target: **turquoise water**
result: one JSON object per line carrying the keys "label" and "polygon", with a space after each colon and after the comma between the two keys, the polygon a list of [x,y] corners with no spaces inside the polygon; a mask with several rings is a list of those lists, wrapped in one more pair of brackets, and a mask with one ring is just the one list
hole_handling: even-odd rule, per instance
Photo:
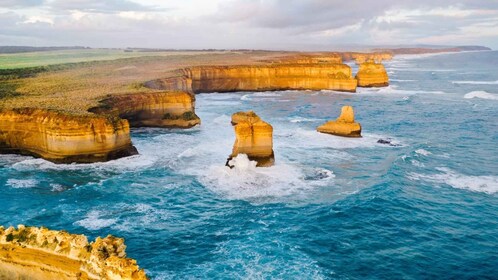
{"label": "turquoise water", "polygon": [[[110,234],[126,238],[128,255],[137,260],[153,279],[349,279],[498,278],[498,58],[498,52],[476,52],[409,58],[399,57],[385,64],[392,80],[391,87],[380,89],[361,89],[355,94],[331,92],[296,92],[204,94],[197,95],[197,112],[203,121],[202,126],[189,130],[136,129],[131,136],[141,155],[110,162],[86,165],[56,165],[40,159],[11,155],[0,155],[0,225],[23,224],[61,229],[94,237]],[[269,168],[253,168],[242,160],[231,170],[224,167],[226,156],[231,153],[234,136],[229,117],[234,111],[253,109],[274,127],[276,166]],[[327,120],[337,118],[342,105],[354,105],[357,120],[363,125],[363,139],[350,139],[315,133],[315,128]],[[376,143],[380,139],[390,139],[393,146]]]}

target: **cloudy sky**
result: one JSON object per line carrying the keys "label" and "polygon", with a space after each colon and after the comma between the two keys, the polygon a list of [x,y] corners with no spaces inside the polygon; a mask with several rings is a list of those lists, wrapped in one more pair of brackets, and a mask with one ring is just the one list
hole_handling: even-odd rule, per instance
{"label": "cloudy sky", "polygon": [[204,48],[238,48],[315,50],[352,45],[402,45],[413,44],[462,45],[485,45],[498,50],[498,0],[282,0],[81,0],[0,0],[0,45],[66,46],[73,45],[96,47],[143,47],[199,49]]}

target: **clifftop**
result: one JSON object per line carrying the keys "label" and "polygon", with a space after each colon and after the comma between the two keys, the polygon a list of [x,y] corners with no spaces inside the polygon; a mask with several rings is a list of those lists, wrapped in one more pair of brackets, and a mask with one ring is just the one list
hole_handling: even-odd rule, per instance
{"label": "clifftop", "polygon": [[133,279],[141,280],[147,279],[144,271],[138,267],[135,260],[126,258],[124,239],[114,237],[110,235],[104,238],[97,237],[96,241],[88,242],[87,236],[72,234],[62,231],[49,230],[45,228],[29,227],[19,225],[17,229],[13,227],[6,228],[0,226],[0,278],[5,277],[9,278],[50,279]]}

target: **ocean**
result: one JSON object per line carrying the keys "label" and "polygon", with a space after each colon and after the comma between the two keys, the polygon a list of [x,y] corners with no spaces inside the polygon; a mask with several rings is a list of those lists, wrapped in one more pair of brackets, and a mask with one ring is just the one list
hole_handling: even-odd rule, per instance
{"label": "ocean", "polygon": [[[140,155],[104,163],[57,165],[41,159],[14,155],[0,155],[0,226],[21,225],[40,226],[87,235],[90,239],[111,234],[126,239],[128,257],[136,259],[152,279],[467,279],[498,278],[498,51],[431,55],[399,56],[385,64],[392,84],[385,88],[363,88],[354,93],[318,91],[247,92],[197,95],[196,110],[203,124],[190,130],[134,129],[131,138]],[[230,121],[231,114],[243,110],[253,110],[274,127],[275,167],[257,169],[241,156],[233,170],[224,166],[234,142],[234,133]],[[317,133],[316,127],[338,116],[343,105],[352,105],[363,130],[363,138],[353,139]],[[377,143],[381,138],[391,144]]]}

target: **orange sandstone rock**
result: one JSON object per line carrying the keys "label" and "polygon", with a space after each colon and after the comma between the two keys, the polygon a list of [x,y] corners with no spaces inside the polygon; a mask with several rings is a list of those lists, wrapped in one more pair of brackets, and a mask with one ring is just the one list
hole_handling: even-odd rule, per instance
{"label": "orange sandstone rock", "polygon": [[379,63],[367,62],[360,64],[358,74],[357,72],[356,78],[358,81],[358,87],[384,87],[389,85],[389,78],[385,69],[383,65]]}
{"label": "orange sandstone rock", "polygon": [[180,71],[180,75],[187,77],[192,80],[192,91],[196,93],[248,91],[300,90],[332,90],[354,92],[356,91],[357,81],[353,78],[351,69],[348,65],[342,64],[278,64],[274,65],[231,66],[207,66],[186,68]]}
{"label": "orange sandstone rock", "polygon": [[189,128],[201,123],[200,119],[195,113],[195,97],[190,93],[183,91],[162,91],[164,92],[146,93],[132,94],[113,96],[101,101],[101,106],[89,110],[96,113],[114,114],[122,118],[127,119],[132,127],[146,127]]}
{"label": "orange sandstone rock", "polygon": [[101,116],[78,116],[38,109],[16,109],[0,111],[0,153],[15,153],[35,156],[59,163],[79,162],[84,163],[110,160],[126,156],[137,154],[137,151],[131,142],[128,121],[116,118]]}
{"label": "orange sandstone rock", "polygon": [[361,137],[361,125],[355,122],[354,117],[354,112],[352,106],[344,106],[341,110],[341,114],[338,119],[334,121],[330,121],[317,128],[318,132],[330,134],[347,137]]}
{"label": "orange sandstone rock", "polygon": [[247,112],[239,112],[232,115],[232,123],[234,127],[236,138],[232,153],[227,161],[227,166],[230,166],[228,161],[240,154],[246,154],[250,160],[256,161],[258,167],[268,167],[274,165],[273,141],[272,137],[273,129],[271,125],[263,121],[254,112],[251,111]]}
{"label": "orange sandstone rock", "polygon": [[98,237],[94,242],[89,243],[87,237],[83,235],[70,234],[64,231],[49,230],[45,228],[19,226],[16,230],[13,226],[8,228],[0,227],[0,279],[104,279],[108,280],[129,279],[143,280],[147,279],[145,272],[138,267],[135,260],[126,258],[124,239],[110,236],[103,238]]}

